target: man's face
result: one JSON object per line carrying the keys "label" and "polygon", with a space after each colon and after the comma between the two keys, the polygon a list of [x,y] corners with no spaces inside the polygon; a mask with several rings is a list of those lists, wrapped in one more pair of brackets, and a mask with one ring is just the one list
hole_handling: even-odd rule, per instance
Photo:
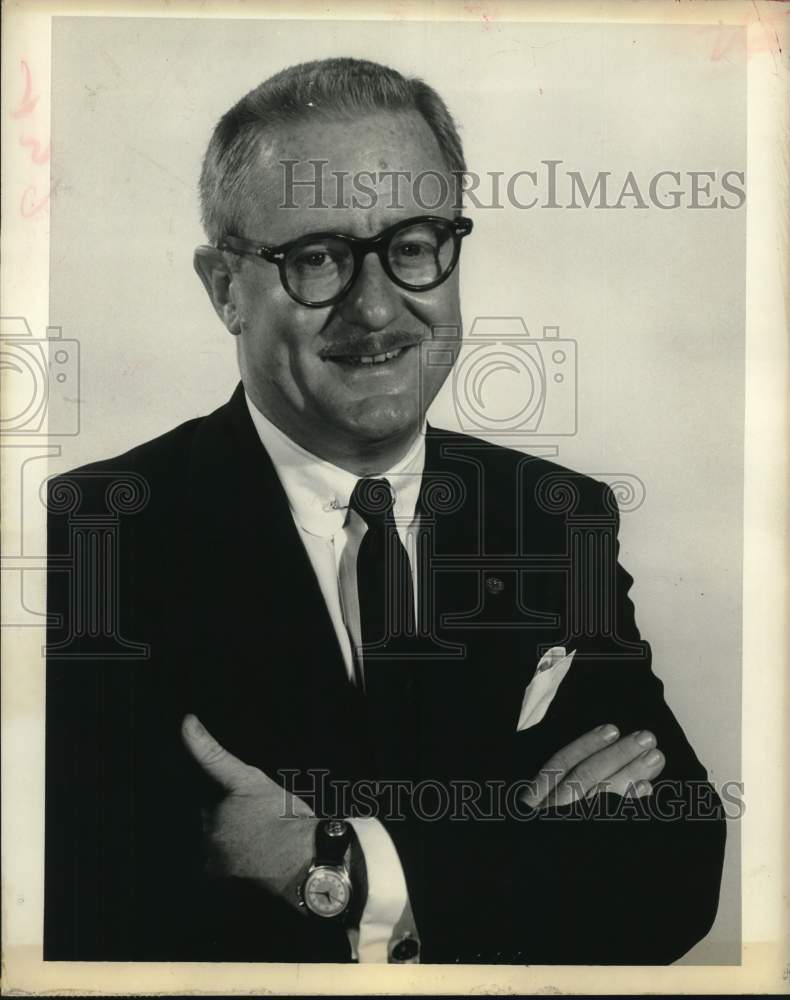
{"label": "man's face", "polygon": [[[314,309],[297,303],[283,288],[275,264],[246,256],[232,279],[230,292],[237,311],[239,363],[245,388],[259,409],[296,441],[313,452],[334,461],[380,452],[383,446],[406,443],[421,426],[424,414],[450,370],[451,364],[428,364],[425,343],[433,338],[433,327],[460,326],[458,267],[444,283],[426,292],[411,292],[398,287],[387,277],[376,254],[367,255],[355,284],[338,304]],[[316,122],[278,130],[264,143],[258,169],[262,202],[239,235],[275,246],[312,232],[333,232],[368,238],[401,220],[428,214],[452,218],[451,196],[438,209],[420,207],[414,195],[432,207],[440,185],[428,180],[417,191],[409,181],[400,181],[399,198],[393,198],[393,180],[378,184],[376,204],[367,208],[371,198],[358,196],[364,207],[351,206],[352,176],[360,172],[409,171],[412,178],[424,171],[439,171],[448,178],[447,191],[453,191],[447,169],[433,134],[419,115],[382,113],[354,121]],[[296,208],[273,207],[284,203],[282,160],[297,160],[295,178],[313,178],[313,169],[306,161],[325,159],[323,206],[315,207],[315,189],[294,185],[288,196]],[[379,355],[402,344],[400,354],[382,363],[359,364],[358,357]],[[334,175],[337,170],[346,173],[346,198],[339,197]],[[447,358],[447,341],[440,346]]]}

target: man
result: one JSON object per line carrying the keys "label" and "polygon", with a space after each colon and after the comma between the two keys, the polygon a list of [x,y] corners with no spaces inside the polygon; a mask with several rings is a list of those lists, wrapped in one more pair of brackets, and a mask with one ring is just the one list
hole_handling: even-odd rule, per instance
{"label": "man", "polygon": [[[716,913],[725,835],[718,800],[663,696],[627,595],[632,579],[617,564],[617,507],[607,487],[558,466],[425,424],[425,415],[458,354],[459,255],[472,224],[459,214],[454,183],[466,167],[450,113],[430,87],[372,63],[340,58],[288,68],[243,98],[217,125],[204,162],[200,191],[209,246],[197,249],[194,263],[220,320],[235,339],[242,382],[228,404],[118,458],[58,478],[50,487],[50,634],[47,706],[46,959],[587,963],[667,963],[679,957],[708,931]],[[348,195],[344,179],[362,177],[372,195]],[[307,182],[320,162],[322,187]]]}

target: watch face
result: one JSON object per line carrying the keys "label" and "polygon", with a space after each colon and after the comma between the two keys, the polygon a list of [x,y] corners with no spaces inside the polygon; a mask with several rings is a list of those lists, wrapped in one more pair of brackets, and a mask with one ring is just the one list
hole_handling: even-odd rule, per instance
{"label": "watch face", "polygon": [[313,913],[323,917],[334,917],[344,912],[350,900],[350,883],[345,873],[339,869],[327,867],[320,867],[310,873],[305,883],[303,894],[305,903]]}

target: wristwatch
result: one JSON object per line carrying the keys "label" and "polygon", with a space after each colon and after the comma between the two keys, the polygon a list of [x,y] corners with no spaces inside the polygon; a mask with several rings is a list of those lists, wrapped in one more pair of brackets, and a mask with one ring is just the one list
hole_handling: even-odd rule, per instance
{"label": "wristwatch", "polygon": [[341,820],[319,821],[315,838],[315,856],[304,880],[298,891],[300,907],[310,914],[323,918],[340,918],[347,912],[352,897],[352,887],[347,859],[351,845],[351,832],[349,824]]}

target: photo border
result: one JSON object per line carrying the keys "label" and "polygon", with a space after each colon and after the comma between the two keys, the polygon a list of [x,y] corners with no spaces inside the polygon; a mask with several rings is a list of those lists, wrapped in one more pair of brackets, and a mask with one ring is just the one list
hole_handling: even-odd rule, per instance
{"label": "photo border", "polygon": [[[36,70],[36,120],[48,134],[52,16],[73,16],[310,19],[504,21],[745,25],[748,57],[746,388],[744,477],[743,772],[747,807],[742,822],[742,965],[653,967],[313,965],[237,963],[124,963],[42,962],[41,955],[43,900],[44,689],[43,628],[3,629],[2,715],[3,799],[2,827],[3,988],[6,993],[296,994],[471,993],[735,993],[787,991],[790,974],[787,868],[782,849],[789,839],[785,763],[790,757],[786,720],[790,706],[784,675],[787,649],[787,397],[787,214],[788,54],[787,7],[777,3],[728,0],[629,3],[539,2],[417,2],[413,0],[338,3],[229,0],[225,2],[52,3],[18,0],[4,5],[2,82],[7,106],[18,95],[21,59]],[[35,336],[42,336],[49,323],[49,221],[46,205],[28,218],[20,212],[20,192],[34,188],[28,208],[49,192],[49,166],[31,166],[30,149],[19,146],[16,120],[8,113],[3,118],[2,259],[2,314],[24,318]],[[25,512],[23,539],[4,532],[5,551],[43,551],[44,507]],[[35,605],[44,605],[44,581],[29,588]],[[3,500],[14,486],[2,468]],[[4,407],[12,411],[13,399],[4,394]]]}

